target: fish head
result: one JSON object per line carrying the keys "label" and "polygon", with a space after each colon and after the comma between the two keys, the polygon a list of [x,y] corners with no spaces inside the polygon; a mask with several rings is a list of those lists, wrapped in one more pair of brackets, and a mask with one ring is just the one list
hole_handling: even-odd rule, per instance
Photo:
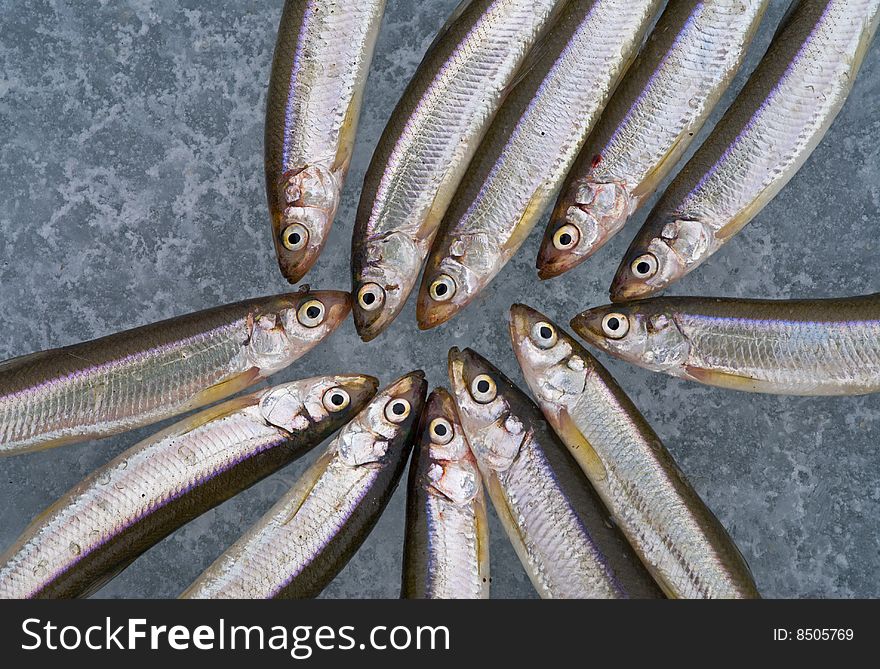
{"label": "fish head", "polygon": [[531,389],[544,406],[551,405],[558,410],[569,405],[569,400],[576,401],[582,394],[588,377],[595,368],[595,359],[584,351],[571,337],[543,314],[525,305],[516,304],[511,307],[509,318],[509,328],[515,354]]}
{"label": "fish head", "polygon": [[444,388],[436,388],[429,397],[422,418],[419,464],[424,483],[432,491],[456,504],[463,505],[474,499],[479,493],[481,487],[478,467],[463,431],[453,399]]}
{"label": "fish head", "polygon": [[448,244],[446,252],[436,255],[430,260],[423,277],[417,303],[417,321],[420,329],[427,330],[446,322],[467,306],[491,279],[503,261],[497,245],[484,233],[453,237]]}
{"label": "fish head", "polygon": [[316,424],[331,421],[335,427],[342,426],[359,413],[376,394],[379,380],[371,376],[353,374],[315,377],[282,384],[265,391],[261,397],[259,406],[262,417],[268,423],[292,433],[301,432]]}
{"label": "fish head", "polygon": [[608,305],[587,310],[572,319],[571,326],[586,341],[614,356],[654,371],[661,371],[682,376],[690,349],[690,343],[673,316],[669,312],[663,299]]}
{"label": "fish head", "polygon": [[274,242],[280,270],[284,277],[291,283],[297,283],[314,264],[321,252],[325,243],[340,200],[340,186],[332,171],[320,165],[311,165],[289,171],[283,178],[278,191],[279,202],[273,203],[273,218]]}
{"label": "fish head", "polygon": [[415,371],[402,377],[379,392],[367,406],[349,423],[341,431],[335,444],[341,459],[347,466],[380,465],[385,464],[391,444],[411,435],[423,409],[427,387],[423,371]]}
{"label": "fish head", "polygon": [[337,291],[311,291],[307,289],[279,297],[276,307],[252,311],[248,319],[248,336],[244,346],[249,363],[260,370],[261,375],[265,377],[287,366],[310,350],[338,327],[348,315],[351,307],[348,293]]}
{"label": "fish head", "polygon": [[399,314],[414,286],[425,254],[410,236],[398,233],[393,233],[381,238],[371,240],[361,247],[355,247],[352,256],[353,278],[352,293],[354,297],[353,314],[358,333],[364,341],[370,341],[379,335]]}
{"label": "fish head", "polygon": [[646,223],[645,234],[641,234],[633,241],[615,275],[610,291],[612,301],[619,302],[645,298],[663,290],[681,278],[708,256],[713,235],[705,223],[694,219],[676,218],[659,225]]}
{"label": "fish head", "polygon": [[520,418],[512,405],[518,396],[518,392],[509,380],[483,357],[470,349],[460,350],[453,347],[449,352],[449,376],[462,425],[470,447],[481,468],[496,472],[506,471],[512,465],[528,435],[527,427]]}
{"label": "fish head", "polygon": [[545,279],[556,277],[580,264],[592,255],[623,227],[635,204],[624,184],[616,182],[597,182],[589,180],[581,180],[572,185],[559,201],[548,226],[538,255],[537,266],[540,278]]}

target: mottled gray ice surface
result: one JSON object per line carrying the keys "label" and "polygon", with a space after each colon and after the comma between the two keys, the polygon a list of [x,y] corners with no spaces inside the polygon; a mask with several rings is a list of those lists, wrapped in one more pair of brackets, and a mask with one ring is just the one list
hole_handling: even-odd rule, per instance
{"label": "mottled gray ice surface", "polygon": [[[214,305],[288,289],[274,262],[263,187],[262,146],[264,101],[281,0],[253,3],[234,0],[3,0],[0,32],[0,359],[72,343]],[[689,478],[737,541],[766,597],[863,597],[880,595],[880,498],[879,397],[803,398],[756,395],[710,388],[641,370],[601,356],[665,441]],[[880,47],[874,45],[843,111],[806,165],[745,231],[670,293],[782,298],[838,296],[877,291],[880,191]],[[537,230],[476,303],[448,324],[430,332],[417,331],[413,300],[388,332],[370,344],[361,343],[350,320],[330,340],[272,382],[322,373],[361,371],[390,380],[416,367],[425,369],[432,384],[445,384],[445,353],[450,346],[474,346],[514,379],[522,381],[505,332],[508,305],[522,300],[564,323],[585,307],[606,302],[609,281],[643,214],[594,258],[558,280],[538,282],[533,264],[542,230]],[[348,289],[350,233],[364,171],[392,108],[435,34],[459,0],[390,0],[371,74],[346,194],[325,252],[306,280],[315,287]],[[170,597],[178,594],[293,483],[313,457],[295,463],[168,537],[97,593],[103,597]],[[0,551],[10,545],[33,517],[87,474],[159,426],[116,437],[3,460],[0,487]],[[402,487],[364,546],[324,594],[329,597],[397,597],[405,506]],[[492,523],[493,597],[533,597],[533,590],[497,522]],[[752,50],[750,68],[766,45],[787,2],[775,0]]]}

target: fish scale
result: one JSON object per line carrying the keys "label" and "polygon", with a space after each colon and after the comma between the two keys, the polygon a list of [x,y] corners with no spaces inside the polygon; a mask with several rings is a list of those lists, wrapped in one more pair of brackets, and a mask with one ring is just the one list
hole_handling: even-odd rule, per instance
{"label": "fish scale", "polygon": [[[308,379],[279,386],[230,401],[194,415],[140,442],[85,479],[33,521],[13,546],[0,559],[0,598],[49,597],[70,597],[88,594],[173,530],[239,492],[309,450],[363,406],[375,390],[375,380],[368,377],[343,376]],[[287,396],[290,422],[297,416],[309,416],[299,429],[285,422],[286,428],[271,423],[261,409],[261,401],[276,396]],[[325,392],[339,387],[349,392],[350,406],[332,414],[306,409],[305,400],[320,402]]]}
{"label": "fish scale", "polygon": [[[385,0],[286,0],[282,11],[267,94],[265,130],[265,170],[267,195],[274,242],[280,270],[289,282],[296,283],[309,271],[321,253],[337,210],[351,159],[365,85],[385,5]],[[292,225],[300,226],[301,245],[286,246],[283,237]]]}
{"label": "fish scale", "polygon": [[[422,281],[417,308],[418,323],[423,330],[441,324],[467,305],[494,277],[518,249],[558,189],[614,89],[632,60],[662,2],[600,0],[569,3],[541,46],[532,68],[512,90],[486,133],[444,217]],[[431,287],[440,276],[450,276],[456,285],[452,294],[438,301],[431,297]]]}
{"label": "fish scale", "polygon": [[374,285],[384,302],[377,308],[355,307],[355,322],[362,338],[373,339],[397,316],[411,291],[451,198],[491,121],[533,46],[538,43],[564,4],[564,0],[470,0],[458,8],[426,54],[388,122],[366,174],[352,240],[352,282],[355,295],[362,286]]}
{"label": "fish scale", "polygon": [[[345,565],[367,536],[392,495],[408,459],[412,436],[424,402],[426,384],[422,372],[415,372],[400,379],[385,389],[343,428],[327,449],[282,498],[238,540],[209,566],[180,597],[191,599],[220,598],[299,598],[316,596]],[[386,409],[401,397],[410,403],[410,412],[397,424],[387,418]]]}
{"label": "fish scale", "polygon": [[[726,319],[701,319],[690,322],[682,320],[685,332],[693,332],[693,366],[724,369],[729,372],[763,376],[767,381],[780,384],[795,383],[807,383],[818,375],[831,381],[846,382],[847,371],[863,370],[867,373],[880,371],[880,322],[872,322],[851,326],[843,339],[843,349],[835,345],[832,332],[821,324],[780,322],[768,323],[755,323],[745,318],[740,326]],[[759,339],[752,334],[758,328],[762,334]],[[848,354],[847,347],[854,352]]]}
{"label": "fish scale", "polygon": [[[749,391],[801,395],[857,395],[880,391],[880,294],[846,298],[830,298],[810,300],[755,300],[693,297],[657,298],[590,309],[573,319],[572,325],[583,337],[612,354],[653,370],[713,385]],[[613,313],[629,322],[627,334],[621,338],[609,338],[602,330],[602,318]]]}
{"label": "fish scale", "polygon": [[[489,543],[485,496],[476,462],[467,442],[455,408],[454,401],[445,389],[437,388],[430,395],[423,416],[420,443],[414,451],[410,468],[408,488],[401,596],[412,599],[476,599],[489,597]],[[443,421],[449,431],[438,437],[432,432],[435,421]]]}
{"label": "fish scale", "polygon": [[[510,331],[516,355],[527,381],[548,421],[586,474],[611,513],[612,518],[667,595],[679,598],[749,598],[759,596],[747,565],[723,527],[685,479],[674,460],[643,417],[607,371],[583,347],[544,316],[521,304],[511,308]],[[544,344],[534,334],[538,324],[552,331],[554,339]]]}
{"label": "fish scale", "polygon": [[556,486],[547,484],[548,479],[553,480],[548,464],[530,439],[523,444],[519,456],[502,478],[508,504],[518,520],[526,540],[525,547],[535,573],[539,574],[541,585],[539,589],[543,596],[557,598],[616,598],[621,596],[621,590],[613,579],[601,577],[596,565],[604,565],[604,557],[595,548],[592,539],[578,520],[568,501]]}
{"label": "fish scale", "polygon": [[[12,454],[101,437],[143,426],[222,399],[291,364],[335,329],[349,311],[349,296],[337,291],[302,292],[249,300],[179,317],[70,346],[13,359],[0,365],[0,454]],[[299,324],[296,308],[313,298],[319,301],[326,311],[322,321],[311,328]],[[268,331],[254,323],[263,315],[274,323]]]}
{"label": "fish scale", "polygon": [[[611,295],[614,302],[643,297],[663,289],[697,267],[739,231],[785,186],[812,153],[843,106],[880,21],[880,0],[802,0],[777,34],[760,64],[709,137],[675,178],[628,249],[612,284]],[[644,276],[636,277],[631,266],[646,253],[654,256],[659,268]]]}
{"label": "fish scale", "polygon": [[[580,598],[661,597],[661,592],[614,524],[609,519],[607,510],[595,493],[575,461],[547,424],[536,405],[495,368],[473,351],[452,349],[449,355],[450,377],[465,433],[479,465],[485,486],[508,537],[538,593],[543,597]],[[468,389],[477,375],[490,377],[496,385],[495,398],[488,402],[475,400]]]}

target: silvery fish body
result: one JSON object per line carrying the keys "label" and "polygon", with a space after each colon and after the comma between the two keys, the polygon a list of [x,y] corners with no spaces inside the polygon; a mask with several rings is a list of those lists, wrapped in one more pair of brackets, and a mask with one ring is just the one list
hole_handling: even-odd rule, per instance
{"label": "silvery fish body", "polygon": [[445,389],[438,388],[431,393],[423,413],[421,441],[416,447],[410,464],[402,584],[402,597],[414,599],[477,599],[489,597],[490,583],[489,541],[486,503],[479,470],[459,421],[454,401]]}
{"label": "silvery fish body", "polygon": [[267,193],[275,248],[281,273],[294,284],[307,273],[317,259],[325,243],[338,206],[352,154],[365,85],[386,0],[286,0],[282,13],[272,67],[267,101],[265,131],[265,162]]}
{"label": "silvery fish body", "polygon": [[753,219],[790,180],[814,150],[844,104],[880,21],[880,0],[804,0],[798,4],[776,36],[763,59],[716,128],[675,179],[629,247],[611,286],[611,300],[622,301],[645,297],[662,290],[697,267]]}
{"label": "silvery fish body", "polygon": [[514,548],[539,595],[544,598],[644,598],[663,597],[661,592],[623,537],[610,521],[606,510],[577,464],[547,424],[537,406],[494,367],[473,351],[452,349],[449,354],[449,375],[464,431],[480,469],[486,490]]}
{"label": "silvery fish body", "polygon": [[417,305],[418,326],[425,330],[444,322],[461,310],[486,286],[516,252],[556,194],[598,117],[638,50],[655,15],[663,3],[658,0],[599,0],[569,3],[543,43],[533,66],[505,100],[477,151],[447,211],[425,269]]}
{"label": "silvery fish body", "polygon": [[208,598],[302,598],[316,596],[341,570],[367,537],[387,504],[405,467],[425,397],[426,385],[422,372],[413,372],[383,390],[340,432],[327,449],[279,502],[209,567],[183,594],[183,598],[203,599]]}
{"label": "silvery fish body", "polygon": [[726,388],[757,392],[798,395],[858,395],[880,391],[880,294],[847,298],[800,300],[759,300],[688,297],[657,298],[590,309],[572,319],[573,330],[592,344],[618,357],[651,370]]}
{"label": "silvery fish body", "polygon": [[697,494],[651,427],[604,367],[572,338],[543,315],[521,304],[511,307],[510,328],[514,349],[526,380],[546,418],[590,480],[617,525],[665,593],[673,598],[757,598],[759,594],[747,564],[721,523]]}
{"label": "silvery fish body", "polygon": [[0,363],[0,454],[8,455],[112,435],[169,418],[229,396],[288,366],[333,332],[350,312],[349,295],[336,291],[301,292],[249,300],[178,317],[71,346],[36,353]]}
{"label": "silvery fish body", "polygon": [[359,334],[367,341],[379,335],[401,311],[414,285],[447,207],[482,138],[528,54],[563,6],[564,0],[465,0],[438,35],[392,114],[377,147],[366,176],[352,241],[352,292],[355,297],[354,315]]}
{"label": "silvery fish body", "polygon": [[739,69],[768,4],[768,0],[678,0],[669,4],[638,58],[614,94],[566,180],[556,204],[539,253],[537,265],[541,278],[555,277],[586,260],[622,228],[630,216],[649,199],[663,179],[671,172],[707,119]]}
{"label": "silvery fish body", "polygon": [[350,375],[313,378],[289,383],[225,402],[188,418],[135,445],[92,474],[37,517],[0,560],[0,598],[50,598],[83,596],[98,588],[169,533],[310,450],[357,413],[376,392],[377,381],[371,377]]}

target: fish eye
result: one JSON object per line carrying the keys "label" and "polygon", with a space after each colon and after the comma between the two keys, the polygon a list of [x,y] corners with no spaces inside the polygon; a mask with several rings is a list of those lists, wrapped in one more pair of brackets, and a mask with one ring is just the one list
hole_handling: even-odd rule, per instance
{"label": "fish eye", "polygon": [[455,295],[456,289],[455,281],[448,274],[442,274],[431,283],[429,291],[430,297],[434,300],[440,302],[449,300]]}
{"label": "fish eye", "polygon": [[350,402],[350,396],[343,388],[331,388],[325,392],[322,398],[322,402],[325,408],[331,412],[337,412],[342,410],[349,406]]}
{"label": "fish eye", "polygon": [[281,241],[284,247],[290,251],[297,251],[305,247],[308,241],[309,235],[308,230],[302,225],[298,223],[294,223],[285,228],[281,234]]}
{"label": "fish eye", "polygon": [[385,408],[385,415],[386,419],[393,423],[400,423],[408,417],[411,411],[411,404],[406,400],[401,398],[397,398],[390,401]]}
{"label": "fish eye", "polygon": [[486,374],[481,374],[474,378],[471,384],[471,394],[474,400],[482,404],[486,404],[491,402],[497,397],[497,389],[496,384],[492,378]]}
{"label": "fish eye", "polygon": [[609,338],[616,339],[623,338],[627,333],[629,329],[629,320],[624,314],[618,313],[609,313],[602,319],[602,330]]}
{"label": "fish eye", "polygon": [[314,299],[306,302],[300,306],[297,312],[297,320],[304,326],[310,328],[316,327],[324,321],[325,313],[325,308],[322,302]]}
{"label": "fish eye", "polygon": [[435,444],[444,445],[450,442],[454,435],[454,431],[450,422],[446,418],[439,417],[432,420],[429,426],[429,433],[431,441]]}
{"label": "fish eye", "polygon": [[377,284],[372,282],[364,284],[358,291],[357,296],[359,306],[366,311],[373,311],[380,308],[384,304],[385,298],[385,292],[383,288]]}
{"label": "fish eye", "polygon": [[538,347],[545,349],[549,349],[557,343],[558,339],[557,333],[555,327],[550,323],[541,321],[535,324],[532,329],[532,338]]}
{"label": "fish eye", "polygon": [[655,275],[658,269],[658,262],[656,258],[653,254],[647,253],[636,258],[631,265],[631,271],[634,276],[639,279],[646,279]]}
{"label": "fish eye", "polygon": [[576,226],[570,224],[566,224],[559,228],[553,236],[553,244],[555,248],[562,251],[571,249],[579,243],[580,232]]}

